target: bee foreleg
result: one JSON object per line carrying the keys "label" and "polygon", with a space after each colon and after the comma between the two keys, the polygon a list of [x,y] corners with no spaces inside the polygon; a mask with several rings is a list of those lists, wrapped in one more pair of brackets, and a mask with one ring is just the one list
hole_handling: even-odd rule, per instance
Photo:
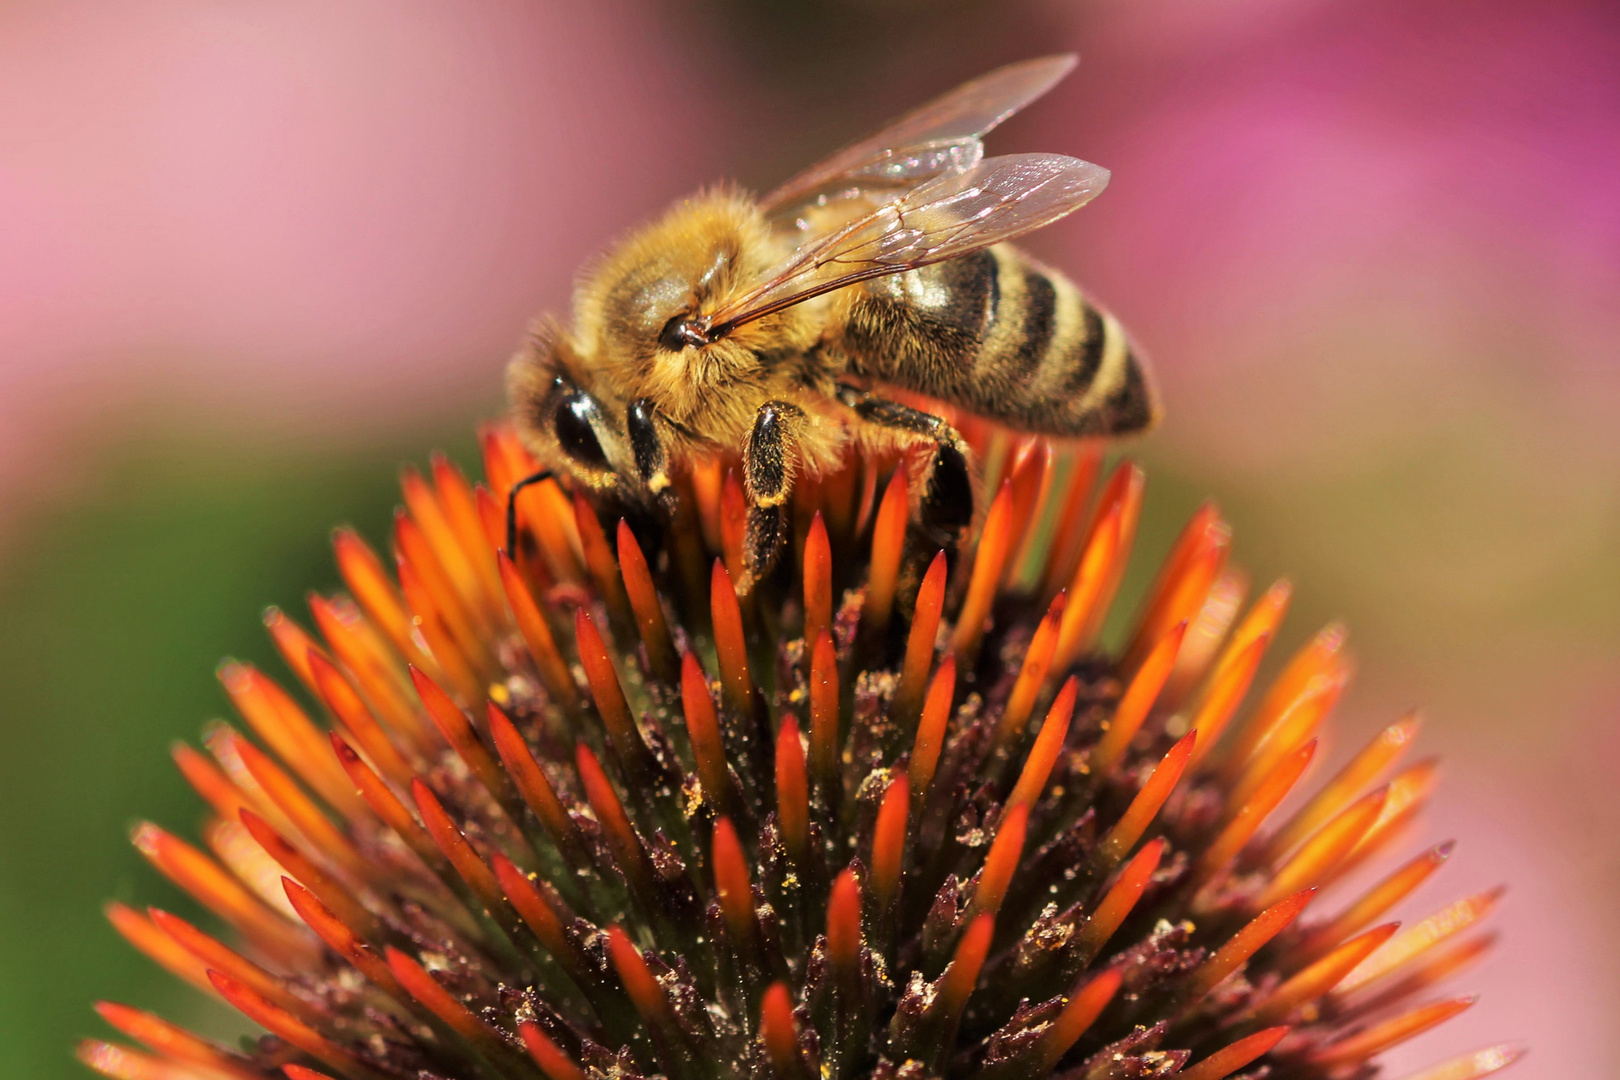
{"label": "bee foreleg", "polygon": [[508,494],[506,510],[506,551],[509,558],[517,560],[516,546],[518,529],[517,512],[517,497],[521,490],[554,477],[554,472],[549,469],[542,469],[515,482]]}
{"label": "bee foreleg", "polygon": [[797,455],[798,430],[807,417],[797,405],[778,400],[764,403],[757,412],[744,459],[744,476],[749,505],[745,550],[749,573],[753,582],[761,579],[773,565],[785,536],[787,517],[787,501],[791,493]]}
{"label": "bee foreleg", "polygon": [[665,505],[666,509],[673,510],[674,489],[668,473],[668,455],[654,416],[654,404],[649,398],[638,398],[630,404],[627,411],[627,430],[637,473],[648,492]]}
{"label": "bee foreleg", "polygon": [[935,450],[921,479],[923,493],[917,508],[918,525],[935,541],[944,546],[953,546],[962,530],[971,524],[974,512],[974,491],[965,443],[952,425],[941,417],[847,386],[839,386],[839,398],[865,422],[932,442]]}

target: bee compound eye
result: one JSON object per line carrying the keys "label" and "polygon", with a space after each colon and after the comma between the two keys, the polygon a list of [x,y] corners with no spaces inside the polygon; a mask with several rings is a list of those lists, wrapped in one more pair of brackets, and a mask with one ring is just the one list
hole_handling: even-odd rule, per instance
{"label": "bee compound eye", "polygon": [[595,402],[584,393],[576,392],[563,401],[555,416],[554,431],[560,447],[575,462],[592,468],[607,469],[609,465],[592,423],[598,411]]}
{"label": "bee compound eye", "polygon": [[659,336],[659,345],[667,351],[678,352],[690,347],[700,347],[712,343],[714,339],[710,334],[709,322],[706,316],[695,316],[685,313],[674,315],[666,322]]}
{"label": "bee compound eye", "polygon": [[684,313],[675,315],[667,321],[659,335],[659,343],[662,348],[671,352],[678,352],[684,349],[688,343],[685,325],[687,317]]}

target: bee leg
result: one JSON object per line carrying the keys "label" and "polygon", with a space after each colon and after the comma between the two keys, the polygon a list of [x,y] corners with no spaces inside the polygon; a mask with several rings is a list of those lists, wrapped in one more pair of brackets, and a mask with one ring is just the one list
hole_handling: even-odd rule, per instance
{"label": "bee leg", "polygon": [[654,420],[654,405],[651,399],[643,397],[632,402],[627,409],[627,429],[637,473],[648,491],[672,514],[674,510],[675,489],[669,477],[667,452]]}
{"label": "bee leg", "polygon": [[936,449],[923,478],[923,494],[918,504],[917,523],[929,539],[944,547],[954,548],[962,531],[972,523],[975,499],[965,443],[952,425],[940,417],[848,386],[840,386],[839,397],[862,421],[931,441]]}
{"label": "bee leg", "polygon": [[744,554],[752,584],[763,578],[773,565],[786,535],[787,523],[787,501],[791,492],[796,452],[797,430],[806,418],[802,410],[789,402],[771,401],[759,407],[744,458],[744,476],[749,505]]}
{"label": "bee leg", "polygon": [[545,481],[554,477],[554,472],[549,469],[543,469],[517,481],[509,491],[506,509],[506,550],[508,557],[517,560],[517,496],[522,489]]}

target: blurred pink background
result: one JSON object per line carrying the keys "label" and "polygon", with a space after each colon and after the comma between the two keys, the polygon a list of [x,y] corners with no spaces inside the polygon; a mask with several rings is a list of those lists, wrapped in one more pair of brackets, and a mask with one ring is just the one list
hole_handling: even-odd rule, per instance
{"label": "blurred pink background", "polygon": [[1614,767],[1620,746],[1620,12],[1607,3],[1278,0],[996,4],[833,3],[815,17],[785,3],[300,2],[258,5],[149,0],[112,5],[53,0],[0,9],[0,541],[112,447],[157,431],[199,427],[274,445],[347,445],[498,408],[501,366],[531,314],[564,305],[569,276],[600,244],[694,186],[730,176],[760,187],[924,97],[1002,61],[1071,48],[1085,56],[1079,73],[995,137],[991,148],[1073,152],[1114,170],[1104,198],[1031,242],[1111,304],[1158,362],[1169,420],[1140,450],[1184,513],[1198,493],[1214,493],[1238,526],[1238,555],[1260,575],[1291,572],[1300,586],[1295,639],[1335,615],[1351,622],[1362,672],[1342,718],[1342,750],[1416,701],[1429,709],[1423,747],[1447,758],[1446,779],[1425,833],[1462,841],[1444,878],[1407,914],[1418,917],[1468,889],[1509,881],[1500,952],[1461,983],[1485,992],[1471,1013],[1390,1056],[1393,1074],[1490,1041],[1528,1040],[1534,1052],[1512,1075],[1582,1080],[1613,1075],[1620,964]]}

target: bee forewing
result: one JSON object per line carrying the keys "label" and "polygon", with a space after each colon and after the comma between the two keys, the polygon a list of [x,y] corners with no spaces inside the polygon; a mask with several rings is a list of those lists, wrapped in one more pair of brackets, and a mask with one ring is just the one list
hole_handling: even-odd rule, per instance
{"label": "bee forewing", "polygon": [[715,329],[735,327],[810,298],[864,280],[905,271],[964,255],[1050,224],[1085,204],[1103,190],[1110,175],[1105,168],[1055,153],[991,157],[962,172],[942,176],[921,185],[831,233],[807,242],[757,285],[710,316]]}
{"label": "bee forewing", "polygon": [[941,174],[964,171],[979,163],[983,153],[981,137],[1051,88],[1077,64],[1077,57],[1068,53],[1009,65],[966,83],[898,119],[875,134],[837,152],[784,183],[761,201],[768,216],[794,214],[815,192],[845,179],[878,187],[920,182]]}

